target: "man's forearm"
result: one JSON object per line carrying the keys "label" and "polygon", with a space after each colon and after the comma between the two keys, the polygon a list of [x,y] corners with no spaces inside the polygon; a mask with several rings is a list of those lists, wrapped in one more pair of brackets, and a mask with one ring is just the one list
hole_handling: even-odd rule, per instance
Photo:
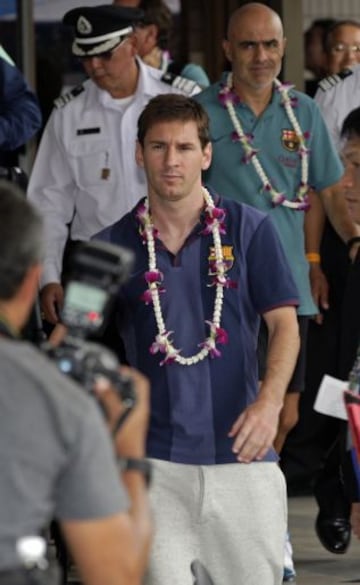
{"label": "man's forearm", "polygon": [[122,480],[129,494],[131,504],[130,515],[133,520],[133,528],[135,537],[134,541],[137,547],[138,565],[141,569],[140,572],[144,572],[148,561],[150,547],[152,534],[152,519],[148,494],[148,490],[143,476],[137,471],[127,471],[122,474]]}
{"label": "man's forearm", "polygon": [[291,307],[280,308],[263,315],[268,328],[268,349],[265,375],[260,388],[259,399],[265,398],[281,407],[287,387],[292,375],[296,362],[300,345],[298,325],[295,308]]}
{"label": "man's forearm", "polygon": [[313,190],[309,194],[310,208],[305,215],[304,223],[305,245],[305,249],[306,253],[320,253],[320,247],[324,229],[325,219],[325,210],[321,198]]}

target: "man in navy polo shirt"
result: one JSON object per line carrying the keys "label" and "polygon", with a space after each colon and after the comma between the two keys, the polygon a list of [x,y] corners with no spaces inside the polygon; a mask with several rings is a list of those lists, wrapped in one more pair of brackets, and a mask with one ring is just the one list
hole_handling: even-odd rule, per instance
{"label": "man in navy polo shirt", "polygon": [[[132,277],[121,291],[119,325],[128,360],[149,376],[151,383],[151,419],[147,444],[147,455],[154,463],[154,477],[150,492],[155,516],[155,539],[146,583],[150,585],[181,585],[190,582],[190,565],[195,560],[205,567],[216,585],[244,582],[248,585],[263,583],[281,584],[283,574],[283,546],[287,520],[285,482],[272,447],[286,388],[294,367],[299,346],[296,310],[298,294],[279,239],[269,217],[260,211],[210,193],[202,187],[201,172],[210,166],[212,149],[209,137],[208,116],[200,104],[185,96],[164,95],[151,99],[138,120],[137,162],[146,172],[149,195],[119,221],[99,234],[99,238],[129,247],[135,252],[136,261]],[[256,351],[260,314],[268,326],[270,342],[266,373],[259,391]]]}

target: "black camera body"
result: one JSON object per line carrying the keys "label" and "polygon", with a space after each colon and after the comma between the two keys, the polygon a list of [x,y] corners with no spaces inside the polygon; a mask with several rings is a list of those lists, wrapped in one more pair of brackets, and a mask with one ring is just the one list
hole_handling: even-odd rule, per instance
{"label": "black camera body", "polygon": [[57,348],[48,343],[42,344],[42,349],[55,363],[60,371],[74,379],[90,393],[92,393],[96,379],[102,377],[108,379],[118,391],[127,412],[135,405],[135,395],[131,381],[120,374],[118,359],[114,353],[100,344],[85,340],[88,336],[101,333],[118,288],[127,280],[133,261],[133,254],[124,248],[100,241],[79,243],[69,259],[69,273],[64,296],[64,304],[61,314],[61,320],[68,330],[62,343]]}

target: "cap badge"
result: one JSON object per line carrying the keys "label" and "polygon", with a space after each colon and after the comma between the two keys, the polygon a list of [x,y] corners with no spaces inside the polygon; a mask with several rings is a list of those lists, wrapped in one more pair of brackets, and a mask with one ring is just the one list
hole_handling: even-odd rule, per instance
{"label": "cap badge", "polygon": [[93,30],[91,23],[83,16],[80,16],[77,22],[77,31],[82,34],[90,34]]}

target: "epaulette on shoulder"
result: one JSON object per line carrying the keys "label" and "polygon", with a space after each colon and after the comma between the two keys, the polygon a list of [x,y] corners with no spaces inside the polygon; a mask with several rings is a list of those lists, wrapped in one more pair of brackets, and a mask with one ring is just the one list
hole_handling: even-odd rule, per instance
{"label": "epaulette on shoulder", "polygon": [[166,72],[162,75],[161,79],[164,83],[168,84],[175,88],[179,89],[190,95],[197,91],[201,91],[201,87],[194,81],[178,75],[174,73],[170,72]]}
{"label": "epaulette on shoulder", "polygon": [[338,84],[340,82],[354,73],[351,69],[346,69],[336,74],[333,74],[325,78],[319,82],[319,87],[322,91],[326,91],[332,88]]}
{"label": "epaulette on shoulder", "polygon": [[72,89],[68,92],[60,96],[56,99],[54,101],[54,107],[57,108],[61,108],[68,104],[71,101],[76,97],[81,94],[84,90],[85,89],[83,85],[79,85]]}

